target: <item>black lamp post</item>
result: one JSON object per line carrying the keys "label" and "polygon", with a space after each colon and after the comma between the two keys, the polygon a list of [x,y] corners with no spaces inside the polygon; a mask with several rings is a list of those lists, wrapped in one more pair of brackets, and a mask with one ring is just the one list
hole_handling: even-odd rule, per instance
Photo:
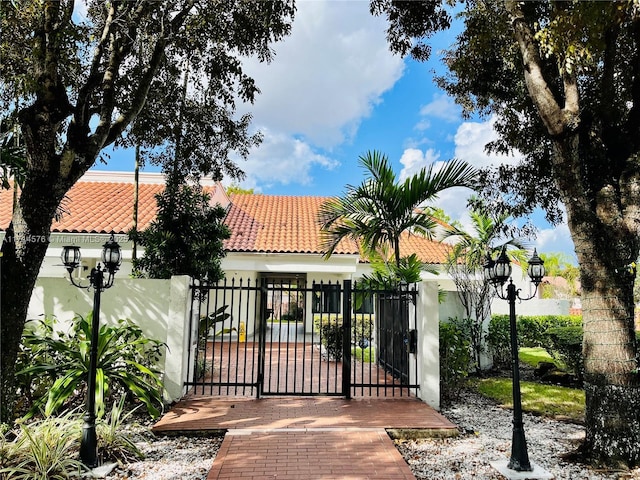
{"label": "black lamp post", "polygon": [[[484,267],[484,278],[493,285],[497,296],[509,302],[511,356],[512,356],[513,425],[511,458],[506,468],[517,471],[532,471],[533,469],[529,460],[522,418],[521,396],[515,306],[516,299],[521,300],[528,300],[534,297],[545,273],[543,262],[538,256],[535,249],[530,261],[527,272],[532,282],[535,286],[535,290],[532,295],[523,298],[510,277],[512,270],[511,263],[503,248],[500,256],[494,261],[489,254]],[[509,280],[505,293],[503,285]]]}
{"label": "black lamp post", "polygon": [[[4,382],[2,364],[2,352],[1,341],[0,343],[0,423],[6,421],[4,417],[4,413],[2,411]],[[0,334],[1,336],[2,326],[1,303],[2,303],[1,296],[2,296],[1,279],[1,267],[3,252],[0,251]]]}
{"label": "black lamp post", "polygon": [[[121,263],[121,250],[112,233],[110,239],[103,245],[102,260],[104,267],[99,264],[91,270],[88,287],[77,283],[74,279],[72,273],[81,263],[80,246],[64,246],[61,256],[62,261],[68,272],[71,283],[76,287],[89,289],[94,288],[94,299],[91,330],[91,336],[89,366],[87,384],[87,401],[80,450],[81,460],[86,467],[93,468],[98,465],[97,450],[97,440],[95,424],[96,417],[95,406],[95,390],[97,363],[100,304],[101,292],[113,285],[114,276]],[[104,274],[108,273],[107,279]]]}

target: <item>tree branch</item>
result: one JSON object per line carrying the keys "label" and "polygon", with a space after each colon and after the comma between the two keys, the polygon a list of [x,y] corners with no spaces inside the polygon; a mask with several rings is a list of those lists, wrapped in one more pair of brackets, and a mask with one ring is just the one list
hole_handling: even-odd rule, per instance
{"label": "tree branch", "polygon": [[164,22],[162,25],[161,32],[154,47],[153,53],[148,66],[137,88],[134,93],[132,103],[130,109],[119,116],[114,122],[109,131],[104,143],[106,145],[113,143],[136,117],[142,109],[145,103],[149,89],[163,58],[166,46],[170,42],[174,32],[181,28],[188,14],[194,6],[195,0],[190,0],[173,18],[169,23],[167,29]]}
{"label": "tree branch", "polygon": [[[111,119],[115,107],[114,84],[118,76],[118,72],[123,58],[119,46],[120,41],[117,29],[109,27],[108,32],[108,48],[109,56],[107,66],[102,76],[101,82],[102,100],[102,104],[100,109],[99,122],[94,135],[91,136],[96,140],[96,145],[104,145],[104,140],[108,135],[111,125]],[[111,26],[115,26],[115,17],[119,3],[114,1],[110,5],[108,22]]]}
{"label": "tree branch", "polygon": [[[554,137],[562,135],[565,131],[567,125],[564,111],[558,104],[542,72],[542,62],[530,28],[527,24],[518,2],[514,0],[506,0],[505,6],[511,18],[514,34],[521,52],[524,69],[525,82],[530,95],[549,134]],[[573,86],[567,77],[567,85],[571,91],[569,98],[573,101],[574,94],[572,87],[577,89],[574,78]]]}
{"label": "tree branch", "polygon": [[634,146],[632,151],[637,151],[640,147],[640,118],[640,56],[639,52],[640,46],[640,19],[637,15],[633,22],[633,41],[635,45],[635,57],[632,63],[633,67],[633,76],[631,92],[631,100],[632,104],[629,116],[629,123],[628,128],[629,136],[628,141]]}
{"label": "tree branch", "polygon": [[81,128],[88,128],[88,124],[90,119],[91,113],[90,109],[91,107],[90,100],[91,92],[100,85],[100,68],[106,44],[110,36],[111,28],[113,24],[113,17],[114,13],[113,5],[111,5],[100,39],[95,48],[88,76],[84,85],[79,89],[78,100],[74,122]]}

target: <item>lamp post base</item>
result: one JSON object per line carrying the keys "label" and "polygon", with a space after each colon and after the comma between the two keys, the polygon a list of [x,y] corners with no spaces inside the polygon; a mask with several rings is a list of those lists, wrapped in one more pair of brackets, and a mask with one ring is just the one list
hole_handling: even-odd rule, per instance
{"label": "lamp post base", "polygon": [[119,465],[117,462],[110,462],[112,463],[107,463],[94,468],[83,474],[83,478],[105,478],[115,470]]}
{"label": "lamp post base", "polygon": [[80,459],[85,466],[92,469],[98,466],[97,445],[97,437],[95,423],[95,417],[91,415],[85,415],[80,448]]}
{"label": "lamp post base", "polygon": [[532,471],[518,471],[508,468],[509,460],[498,461],[490,462],[490,465],[508,480],[526,480],[549,479],[553,479],[555,476],[538,465],[531,463]]}

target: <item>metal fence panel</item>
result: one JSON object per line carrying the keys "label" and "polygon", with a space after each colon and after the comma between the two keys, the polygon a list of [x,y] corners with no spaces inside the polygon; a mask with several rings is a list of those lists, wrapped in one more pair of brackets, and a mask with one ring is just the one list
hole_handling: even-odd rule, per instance
{"label": "metal fence panel", "polygon": [[415,328],[415,310],[408,305],[415,296],[415,289],[396,292],[366,289],[348,281],[341,283],[308,283],[298,278],[271,279],[253,281],[224,280],[213,285],[193,285],[192,340],[189,361],[192,366],[190,378],[185,384],[193,394],[204,395],[258,396],[287,395],[388,396],[407,395],[418,386],[409,374],[410,330]]}

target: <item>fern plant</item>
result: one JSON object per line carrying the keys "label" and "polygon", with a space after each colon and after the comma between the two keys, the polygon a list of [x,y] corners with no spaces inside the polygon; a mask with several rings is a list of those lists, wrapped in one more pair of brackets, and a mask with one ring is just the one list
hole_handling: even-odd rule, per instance
{"label": "fern plant", "polygon": [[[17,372],[20,376],[29,378],[29,391],[38,391],[39,382],[53,382],[46,394],[34,400],[34,409],[44,409],[44,414],[48,416],[59,410],[85,388],[89,362],[91,338],[91,313],[85,318],[76,314],[70,332],[53,332],[53,322],[38,322],[39,325],[27,327],[23,336],[23,349],[21,353],[23,364],[30,365]],[[146,338],[141,329],[129,321],[121,319],[117,325],[103,325],[99,328],[96,385],[96,404],[98,416],[104,415],[107,399],[119,395],[131,395],[145,405],[150,415],[155,418],[159,416],[162,403],[162,383],[156,365],[161,357],[164,344],[156,340]]]}

